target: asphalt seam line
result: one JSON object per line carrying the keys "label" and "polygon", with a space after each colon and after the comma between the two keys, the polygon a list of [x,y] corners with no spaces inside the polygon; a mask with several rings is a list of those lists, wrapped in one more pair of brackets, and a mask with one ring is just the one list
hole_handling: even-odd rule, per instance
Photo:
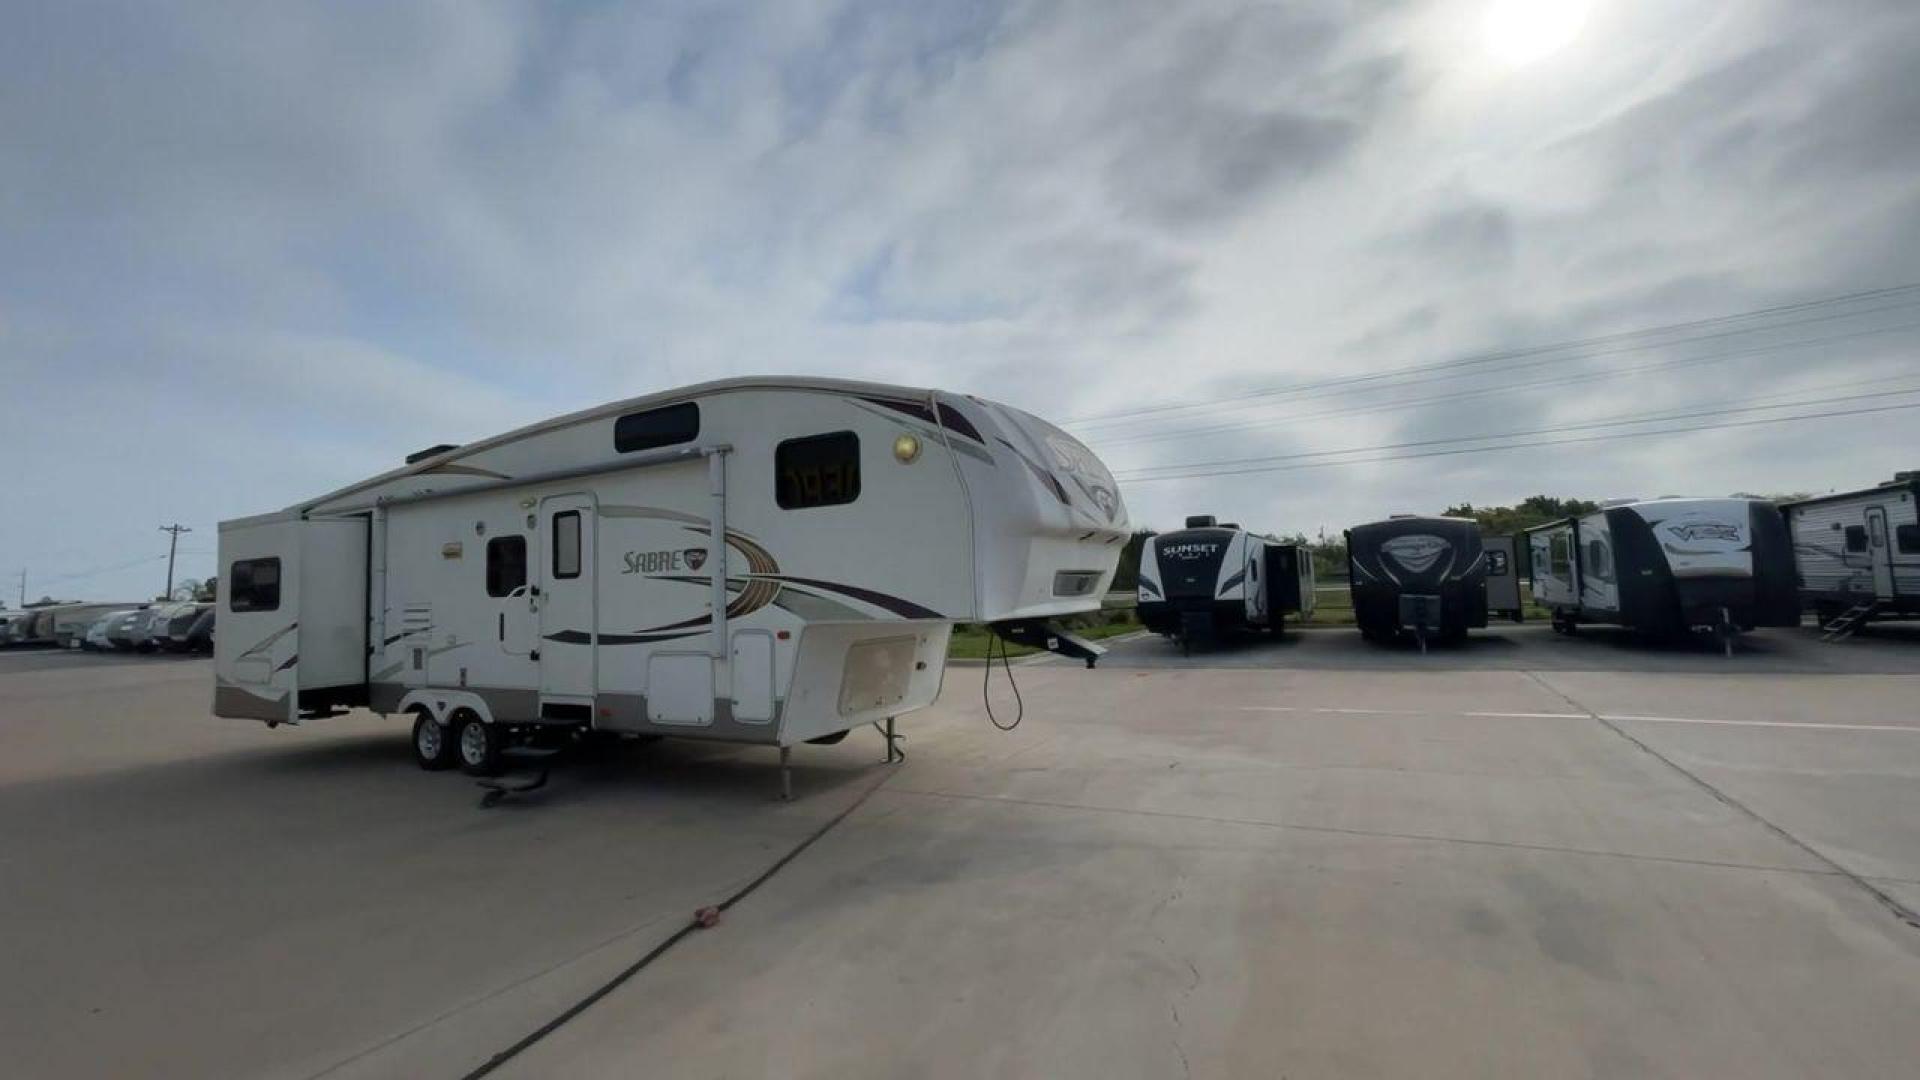
{"label": "asphalt seam line", "polygon": [[1320,707],[1268,706],[1237,706],[1234,711],[1348,715],[1412,716],[1527,719],[1597,719],[1613,722],[1638,722],[1667,724],[1881,732],[1920,733],[1920,726],[1893,724],[1862,724],[1668,717],[1618,714],[1526,712],[1415,710]]}
{"label": "asphalt seam line", "polygon": [[1615,720],[1592,711],[1566,693],[1545,680],[1538,673],[1529,671],[1526,675],[1541,686],[1565,700],[1571,706],[1584,711],[1604,727],[1686,778],[1724,804],[1746,816],[1831,869],[1835,874],[1846,878],[1871,896],[1910,927],[1920,929],[1920,915],[1860,874],[1849,869],[1792,833],[1761,815],[1743,802],[1718,788],[1619,726]]}
{"label": "asphalt seam line", "polygon": [[[1755,872],[1818,876],[1848,876],[1844,870],[1829,870],[1579,848],[1532,843],[1303,824],[1131,808],[1110,807],[1003,796],[896,787],[888,787],[887,794],[1029,806],[1097,814],[1135,816],[1213,824],[1234,825],[1279,831],[1298,831],[1364,838],[1486,847],[1588,857],[1611,858]],[[1820,860],[1830,866],[1831,860]]]}

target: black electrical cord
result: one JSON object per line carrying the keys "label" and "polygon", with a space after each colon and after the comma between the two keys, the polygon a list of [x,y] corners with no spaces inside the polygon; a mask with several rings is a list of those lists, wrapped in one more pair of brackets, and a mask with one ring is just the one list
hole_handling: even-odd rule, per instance
{"label": "black electrical cord", "polygon": [[[1024,717],[1024,703],[1017,686],[1017,682],[1012,671],[1006,642],[997,634],[989,633],[986,662],[983,673],[983,703],[990,722],[1001,731],[1011,731],[1019,726]],[[995,641],[999,642],[1001,659],[1009,684],[1015,695],[1017,707],[1015,717],[1010,724],[1001,724],[995,715],[991,704],[989,691]]]}
{"label": "black electrical cord", "polygon": [[[704,910],[650,951],[548,1022],[464,1075],[463,1080],[477,1080],[490,1074],[587,1010],[690,935],[713,924],[702,919]],[[850,805],[822,825],[754,879],[711,909],[713,919],[745,899],[858,809],[886,782],[884,778],[869,787]]]}

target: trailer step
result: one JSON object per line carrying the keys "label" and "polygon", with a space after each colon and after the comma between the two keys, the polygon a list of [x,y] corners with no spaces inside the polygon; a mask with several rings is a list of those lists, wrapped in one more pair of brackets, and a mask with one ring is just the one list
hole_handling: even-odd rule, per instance
{"label": "trailer step", "polygon": [[1854,605],[1824,626],[1821,641],[1837,642],[1852,636],[1857,629],[1876,614],[1880,607],[1880,601],[1877,599],[1869,601],[1863,601]]}

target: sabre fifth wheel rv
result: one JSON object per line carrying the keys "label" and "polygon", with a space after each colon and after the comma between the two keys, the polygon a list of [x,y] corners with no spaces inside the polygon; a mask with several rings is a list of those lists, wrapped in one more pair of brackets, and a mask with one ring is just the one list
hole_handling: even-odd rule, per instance
{"label": "sabre fifth wheel rv", "polygon": [[1346,531],[1352,599],[1357,626],[1368,641],[1383,641],[1408,631],[1424,646],[1430,635],[1453,641],[1464,638],[1469,629],[1487,627],[1490,611],[1519,621],[1522,614],[1512,537],[1483,538],[1478,522],[1465,518],[1398,515],[1385,520],[1356,525]]}
{"label": "sabre fifth wheel rv", "polygon": [[1048,626],[1048,619],[1098,608],[1129,530],[1126,512],[1108,470],[1076,440],[1041,420],[1003,405],[943,392],[828,380],[738,379],[607,405],[461,447],[439,447],[399,469],[276,513],[221,523],[215,713],[290,725],[358,706],[412,717],[420,765],[490,771],[509,742],[588,730],[669,735],[776,745],[836,740],[850,729],[929,705],[939,693],[952,624],[980,621],[1081,656],[1098,650]]}
{"label": "sabre fifth wheel rv", "polygon": [[1316,601],[1312,562],[1307,549],[1228,524],[1220,525],[1212,515],[1186,518],[1186,529],[1149,537],[1143,546],[1137,596],[1138,615],[1149,630],[1190,644],[1248,630],[1282,631],[1287,613],[1310,615]]}
{"label": "sabre fifth wheel rv", "polygon": [[1781,504],[1791,536],[1802,601],[1813,608],[1819,621],[1833,636],[1844,636],[1871,618],[1920,614],[1920,471],[1897,473],[1895,479],[1873,488]]}
{"label": "sabre fifth wheel rv", "polygon": [[1675,636],[1701,628],[1718,634],[1730,653],[1733,635],[1760,626],[1796,626],[1800,620],[1794,568],[1785,522],[1773,503],[1762,500],[1672,498],[1608,506],[1591,514],[1527,530],[1534,599],[1552,611],[1555,630],[1570,635],[1581,622],[1623,625],[1656,636]]}

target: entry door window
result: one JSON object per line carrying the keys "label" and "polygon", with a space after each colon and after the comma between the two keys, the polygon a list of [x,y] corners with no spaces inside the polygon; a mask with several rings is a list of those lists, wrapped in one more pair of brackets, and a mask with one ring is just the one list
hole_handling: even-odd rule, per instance
{"label": "entry door window", "polygon": [[556,579],[579,578],[581,571],[581,514],[577,511],[564,511],[554,514],[552,532],[553,540],[552,573]]}
{"label": "entry door window", "polygon": [[1871,543],[1874,548],[1882,548],[1886,547],[1885,522],[1884,516],[1877,514],[1868,519]]}

